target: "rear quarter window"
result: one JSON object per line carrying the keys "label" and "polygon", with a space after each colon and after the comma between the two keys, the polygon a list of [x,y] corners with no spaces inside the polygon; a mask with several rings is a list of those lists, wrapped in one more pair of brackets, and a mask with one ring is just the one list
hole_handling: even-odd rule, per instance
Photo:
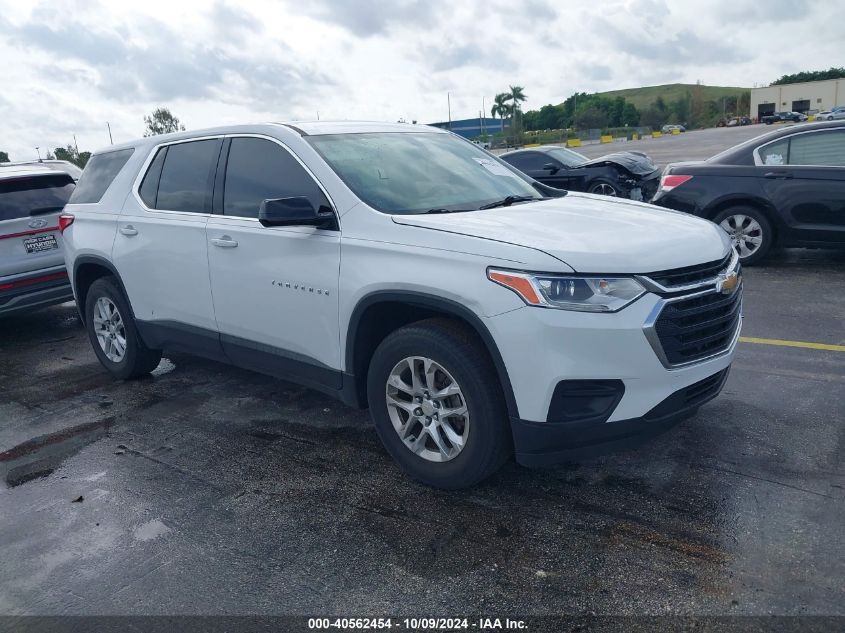
{"label": "rear quarter window", "polygon": [[24,217],[41,215],[60,211],[65,205],[74,190],[74,182],[70,175],[62,173],[50,174],[0,180],[0,221],[9,220]]}
{"label": "rear quarter window", "polygon": [[134,149],[126,149],[103,153],[92,156],[84,170],[76,188],[68,203],[77,204],[96,203],[100,201],[111,184],[133,153]]}

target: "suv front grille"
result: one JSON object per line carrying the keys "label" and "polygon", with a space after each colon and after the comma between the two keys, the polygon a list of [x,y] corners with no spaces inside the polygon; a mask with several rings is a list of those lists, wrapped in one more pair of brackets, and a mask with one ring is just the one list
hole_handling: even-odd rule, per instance
{"label": "suv front grille", "polygon": [[731,260],[733,253],[731,250],[723,259],[698,265],[651,273],[646,274],[647,278],[663,286],[667,289],[694,284],[715,278],[719,273],[727,268]]}
{"label": "suv front grille", "polygon": [[730,295],[714,292],[669,302],[664,305],[653,327],[667,364],[673,366],[691,363],[726,351],[732,343],[741,319],[741,304],[742,292],[740,287]]}

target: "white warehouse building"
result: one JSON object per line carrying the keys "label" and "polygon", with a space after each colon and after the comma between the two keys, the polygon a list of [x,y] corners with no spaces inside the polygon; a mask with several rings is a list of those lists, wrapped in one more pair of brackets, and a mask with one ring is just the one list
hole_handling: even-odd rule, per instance
{"label": "white warehouse building", "polygon": [[845,79],[825,80],[755,88],[751,90],[750,116],[758,118],[775,112],[792,111],[804,113],[828,110],[837,106],[845,105]]}

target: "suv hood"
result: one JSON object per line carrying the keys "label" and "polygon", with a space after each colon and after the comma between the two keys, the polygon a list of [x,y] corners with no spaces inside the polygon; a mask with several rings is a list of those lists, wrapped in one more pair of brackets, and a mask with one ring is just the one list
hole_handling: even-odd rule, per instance
{"label": "suv hood", "polygon": [[589,166],[596,166],[609,164],[613,164],[622,167],[635,175],[644,176],[653,173],[657,168],[653,161],[645,154],[641,152],[626,151],[612,153],[583,163],[580,167]]}
{"label": "suv hood", "polygon": [[522,246],[542,251],[565,263],[578,273],[646,273],[694,265],[722,259],[730,247],[727,234],[711,222],[690,215],[645,204],[600,196],[571,193],[565,197],[486,210],[460,213],[428,215],[393,215],[393,221],[397,224],[447,232]]}

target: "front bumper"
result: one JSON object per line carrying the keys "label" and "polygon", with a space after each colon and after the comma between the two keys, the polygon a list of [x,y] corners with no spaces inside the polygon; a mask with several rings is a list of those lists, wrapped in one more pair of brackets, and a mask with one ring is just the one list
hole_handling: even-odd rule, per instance
{"label": "front bumper", "polygon": [[[648,293],[620,312],[610,314],[580,313],[561,310],[526,307],[485,319],[488,328],[497,342],[513,389],[517,412],[511,419],[516,456],[519,463],[541,465],[615,449],[640,437],[650,437],[693,413],[696,409],[719,392],[732,362],[741,327],[739,323],[728,348],[711,357],[684,366],[665,367],[645,333],[645,327],[661,299],[657,294]],[[605,411],[593,401],[582,408],[590,415],[568,416],[557,414],[553,405],[555,391],[562,382],[584,384],[595,393],[605,391],[602,402],[612,402]],[[721,377],[703,399],[682,401],[680,394],[717,376]],[[618,397],[613,397],[609,390],[618,382],[620,386]]]}
{"label": "front bumper", "polygon": [[66,270],[64,266],[59,266],[0,278],[0,316],[7,316],[22,313],[73,300],[73,293]]}
{"label": "front bumper", "polygon": [[524,466],[535,467],[552,466],[563,462],[591,457],[636,446],[661,433],[693,415],[699,407],[719,394],[727,378],[730,368],[728,367],[688,387],[678,390],[641,417],[609,423],[584,423],[562,424],[545,422],[539,423],[516,419],[511,419],[517,461]]}

